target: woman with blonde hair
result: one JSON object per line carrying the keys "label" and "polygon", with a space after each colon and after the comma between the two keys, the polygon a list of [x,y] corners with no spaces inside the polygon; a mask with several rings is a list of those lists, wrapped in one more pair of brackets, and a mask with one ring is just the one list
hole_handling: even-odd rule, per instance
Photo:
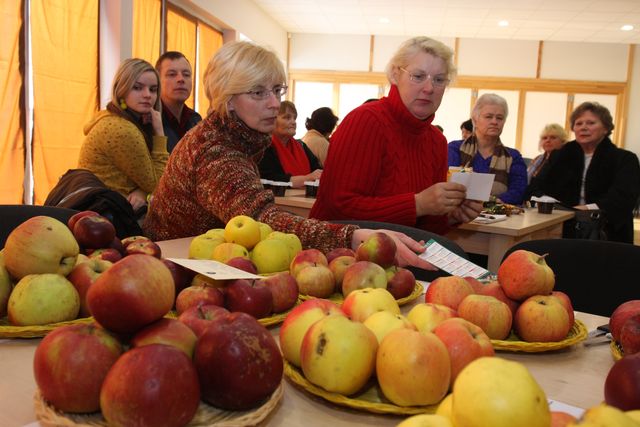
{"label": "woman with blonde hair", "polygon": [[120,193],[127,198],[135,212],[146,206],[149,195],[154,192],[168,160],[167,139],[164,135],[160,109],[160,81],[158,73],[152,65],[141,59],[134,58],[123,61],[115,74],[112,87],[112,99],[105,110],[99,111],[96,115],[83,129],[86,137],[81,147],[78,168],[88,170],[101,180],[107,187]]}
{"label": "woman with blonde hair", "polygon": [[[185,136],[174,150],[159,185],[144,224],[145,233],[155,240],[164,240],[198,235],[212,228],[222,227],[236,215],[247,215],[270,225],[274,230],[297,234],[304,248],[316,248],[325,252],[338,247],[356,247],[373,232],[353,225],[331,224],[303,218],[281,210],[274,203],[274,194],[262,186],[257,165],[271,141],[282,97],[287,91],[285,70],[279,58],[271,51],[249,42],[233,42],[224,45],[211,59],[204,74],[204,83],[211,113]],[[417,256],[417,252],[423,251],[422,246],[402,233],[386,231],[398,245],[397,260],[401,265],[412,265],[433,270],[431,265]]]}
{"label": "woman with blonde hair", "polygon": [[537,175],[548,160],[552,151],[560,149],[568,139],[568,134],[562,126],[556,123],[546,124],[540,135],[539,148],[543,153],[534,158],[527,170],[528,181],[530,182],[533,177],[537,176]]}

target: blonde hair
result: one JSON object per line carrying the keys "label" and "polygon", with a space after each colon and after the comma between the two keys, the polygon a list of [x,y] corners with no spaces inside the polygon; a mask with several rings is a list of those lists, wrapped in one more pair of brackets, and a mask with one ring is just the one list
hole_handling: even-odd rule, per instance
{"label": "blonde hair", "polygon": [[[559,124],[555,123],[551,123],[546,125],[543,129],[540,134],[540,139],[546,135],[552,135],[556,136],[560,139],[563,144],[568,141],[568,135],[564,127]],[[540,141],[540,149],[542,146],[542,141]]]}
{"label": "blonde hair", "polygon": [[472,110],[471,114],[475,129],[475,122],[480,114],[480,110],[486,105],[497,105],[503,108],[505,116],[505,120],[508,115],[508,105],[506,100],[502,97],[494,93],[485,93],[478,98]]}
{"label": "blonde hair", "polygon": [[203,82],[206,95],[210,103],[209,112],[215,111],[223,118],[229,117],[228,103],[234,95],[246,92],[266,83],[275,82],[282,84],[286,82],[286,74],[282,62],[274,52],[250,42],[238,41],[226,44],[216,52],[209,62],[203,76]]}
{"label": "blonde hair", "polygon": [[150,71],[155,74],[157,82],[157,94],[156,101],[154,105],[154,109],[160,111],[161,107],[160,95],[161,91],[159,75],[157,71],[151,64],[144,60],[137,58],[131,58],[123,61],[116,72],[112,84],[112,101],[115,106],[122,110],[120,103],[124,100],[135,84],[140,76],[144,73]]}
{"label": "blonde hair", "polygon": [[412,58],[416,55],[421,52],[427,53],[442,59],[446,65],[448,79],[454,80],[456,73],[456,68],[453,62],[453,51],[442,42],[423,36],[417,36],[403,42],[388,63],[385,69],[387,79],[391,82],[393,77],[393,73],[398,69],[402,67],[406,67]]}

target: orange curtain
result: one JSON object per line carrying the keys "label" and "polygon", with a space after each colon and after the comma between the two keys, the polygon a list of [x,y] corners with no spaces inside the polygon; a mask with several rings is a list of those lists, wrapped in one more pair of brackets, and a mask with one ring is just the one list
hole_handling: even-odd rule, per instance
{"label": "orange curtain", "polygon": [[13,0],[0,0],[0,114],[2,126],[0,126],[0,204],[21,204],[23,199],[23,185],[25,164],[24,139],[23,124],[21,118],[20,100],[23,87],[23,81],[20,71],[20,60],[19,53],[22,22],[22,2]]}
{"label": "orange curtain", "polygon": [[[196,66],[196,24],[195,20],[190,19],[169,7],[167,11],[166,38],[166,51],[178,51],[185,55],[194,70]],[[193,100],[194,94],[193,90],[190,96],[186,103],[192,109],[194,104]]]}
{"label": "orange curtain", "polygon": [[198,112],[204,117],[206,114],[209,107],[209,101],[206,96],[205,93],[202,77],[210,59],[223,45],[223,37],[221,33],[206,25],[198,21],[199,39],[198,64],[199,64],[198,74]]}
{"label": "orange curtain", "polygon": [[132,57],[144,59],[155,66],[155,62],[160,54],[161,7],[161,0],[134,0],[133,5],[132,53]]}
{"label": "orange curtain", "polygon": [[66,170],[77,167],[79,150],[84,138],[83,127],[98,109],[98,2],[91,0],[40,0],[31,2],[31,19],[34,123],[32,144],[35,203],[42,204],[50,190]]}

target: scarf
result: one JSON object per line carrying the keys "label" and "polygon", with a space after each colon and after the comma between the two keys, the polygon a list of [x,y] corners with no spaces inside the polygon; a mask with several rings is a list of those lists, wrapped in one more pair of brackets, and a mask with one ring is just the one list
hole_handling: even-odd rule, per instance
{"label": "scarf", "polygon": [[275,150],[284,172],[292,176],[308,175],[311,172],[309,160],[301,143],[291,137],[286,145],[277,137],[273,134],[272,139],[272,145]]}
{"label": "scarf", "polygon": [[[498,138],[491,160],[489,173],[496,174],[492,188],[491,195],[497,195],[502,194],[508,190],[508,176],[513,159],[508,151],[504,146]],[[478,144],[476,136],[472,134],[460,147],[460,166],[467,166],[471,164],[478,151]]]}

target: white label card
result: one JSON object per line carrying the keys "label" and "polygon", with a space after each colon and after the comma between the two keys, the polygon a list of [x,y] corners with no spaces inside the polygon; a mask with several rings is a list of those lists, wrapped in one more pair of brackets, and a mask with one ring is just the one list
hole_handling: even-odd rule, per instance
{"label": "white label card", "polygon": [[494,174],[471,172],[457,172],[452,174],[450,181],[464,185],[466,188],[466,197],[468,200],[487,201],[489,200],[490,194],[495,176]]}
{"label": "white label card", "polygon": [[426,251],[418,256],[442,270],[452,275],[463,277],[472,277],[478,279],[486,278],[492,274],[489,271],[461,257],[447,249],[432,238],[425,245]]}
{"label": "white label card", "polygon": [[189,269],[197,272],[213,279],[220,280],[243,279],[261,279],[262,277],[258,275],[250,273],[244,271],[213,260],[188,259],[172,258],[168,258],[168,259]]}

